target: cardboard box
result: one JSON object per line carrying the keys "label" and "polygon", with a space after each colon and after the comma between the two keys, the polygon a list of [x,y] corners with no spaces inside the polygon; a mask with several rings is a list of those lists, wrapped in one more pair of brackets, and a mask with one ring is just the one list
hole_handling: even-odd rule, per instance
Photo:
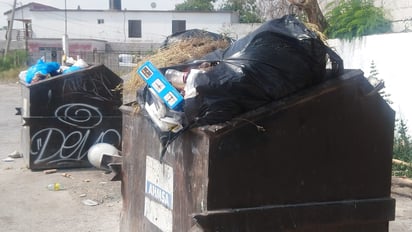
{"label": "cardboard box", "polygon": [[137,73],[156,93],[164,102],[170,109],[175,110],[181,110],[184,100],[183,96],[179,92],[176,88],[174,88],[170,82],[166,78],[150,61],[146,61],[143,65],[138,68]]}

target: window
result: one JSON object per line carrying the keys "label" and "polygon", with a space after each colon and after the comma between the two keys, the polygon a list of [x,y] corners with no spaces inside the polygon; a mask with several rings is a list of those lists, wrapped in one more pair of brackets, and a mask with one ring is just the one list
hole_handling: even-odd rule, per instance
{"label": "window", "polygon": [[104,24],[104,19],[97,19],[97,23],[100,24]]}
{"label": "window", "polygon": [[187,30],[186,29],[186,21],[184,20],[172,20],[172,34],[183,31]]}
{"label": "window", "polygon": [[129,20],[128,23],[128,32],[129,38],[140,38],[142,37],[141,32],[141,20]]}

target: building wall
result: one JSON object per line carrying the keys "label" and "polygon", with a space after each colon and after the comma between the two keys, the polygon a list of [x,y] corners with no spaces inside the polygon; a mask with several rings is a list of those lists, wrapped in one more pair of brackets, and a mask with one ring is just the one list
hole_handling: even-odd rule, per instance
{"label": "building wall", "polygon": [[[14,28],[17,30],[23,30],[23,23],[19,20],[24,19],[32,19],[33,38],[60,38],[65,32],[65,22],[67,18],[67,30],[69,38],[84,39],[94,39],[105,40],[109,42],[132,42],[159,43],[167,36],[171,34],[172,31],[171,20],[187,20],[187,29],[197,28],[207,30],[218,33],[232,33],[234,38],[238,38],[247,33],[244,29],[252,26],[237,25],[238,15],[228,12],[185,12],[150,10],[133,11],[99,10],[65,10],[44,10],[30,11],[28,7],[23,7],[16,10],[15,17]],[[399,0],[395,1],[381,0],[375,0],[375,5],[384,7],[387,13],[388,17],[393,20],[393,32],[406,32],[412,30],[412,0]],[[142,20],[142,38],[128,38],[128,20]],[[326,5],[332,2],[337,2],[340,0],[319,0],[319,4],[324,13],[326,10]],[[104,24],[98,24],[96,19],[104,19]],[[240,32],[230,29],[232,28],[240,29]]]}
{"label": "building wall", "polygon": [[411,88],[412,84],[412,80],[410,68],[410,54],[412,54],[412,46],[409,45],[412,40],[412,32],[407,33],[395,33],[367,36],[356,39],[352,41],[338,40],[336,39],[328,41],[329,45],[343,58],[345,68],[350,69],[360,69],[364,72],[366,77],[370,75],[372,61],[375,65],[378,73],[378,78],[384,80],[386,88],[383,90],[390,95],[389,99],[393,102],[392,107],[397,113],[397,117],[406,120],[410,129],[412,126],[412,107],[410,107],[410,99],[412,99],[412,93]]}
{"label": "building wall", "polygon": [[[186,29],[202,29],[214,32],[219,32],[224,24],[238,23],[237,16],[230,12],[187,12],[165,11],[133,11],[79,10],[68,10],[66,18],[64,9],[56,11],[32,11],[24,13],[24,17],[32,19],[33,38],[60,38],[65,34],[66,22],[67,24],[67,33],[69,38],[84,39],[92,39],[105,40],[109,42],[135,42],[158,43],[162,42],[168,35],[172,34],[172,20],[186,20]],[[141,20],[142,24],[142,38],[129,38],[128,23],[129,20]],[[98,25],[98,19],[104,20],[104,23]],[[16,19],[18,19],[19,12],[16,12]]]}
{"label": "building wall", "polygon": [[395,32],[405,32],[412,31],[412,0],[398,0],[394,1],[382,0],[376,0],[375,3],[376,6],[382,6],[386,11],[389,18],[393,21],[392,30]]}

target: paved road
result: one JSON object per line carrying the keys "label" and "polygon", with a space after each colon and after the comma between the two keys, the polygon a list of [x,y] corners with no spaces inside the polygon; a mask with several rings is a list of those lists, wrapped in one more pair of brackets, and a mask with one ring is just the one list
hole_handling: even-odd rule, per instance
{"label": "paved road", "polygon": [[390,232],[408,232],[412,231],[412,190],[411,186],[407,187],[407,186],[392,185],[392,195],[396,200],[396,217],[394,222],[390,222]]}
{"label": "paved road", "polygon": [[[119,223],[121,206],[120,182],[109,182],[111,177],[96,169],[84,169],[62,170],[56,173],[47,175],[42,172],[34,172],[26,168],[23,159],[17,159],[13,162],[2,162],[7,155],[16,150],[20,151],[20,137],[21,121],[20,116],[15,115],[15,107],[21,107],[21,86],[17,84],[0,84],[0,112],[2,116],[0,122],[0,231],[17,232],[26,232],[31,231],[35,232],[52,231],[77,232],[115,232],[119,230]],[[394,186],[393,197],[397,199],[396,220],[390,223],[390,232],[407,232],[412,231],[412,198],[412,188]],[[59,182],[66,186],[67,190],[58,192],[48,191],[45,186],[54,182]],[[81,203],[85,199],[90,199],[100,203],[96,206],[88,206]],[[66,172],[71,178],[61,176]]]}

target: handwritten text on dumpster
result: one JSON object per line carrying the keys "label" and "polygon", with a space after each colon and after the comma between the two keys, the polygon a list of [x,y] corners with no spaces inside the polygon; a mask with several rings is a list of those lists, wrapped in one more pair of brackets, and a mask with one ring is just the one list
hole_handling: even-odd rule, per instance
{"label": "handwritten text on dumpster", "polygon": [[70,130],[53,127],[45,128],[38,131],[32,136],[32,144],[30,153],[32,157],[36,157],[34,160],[34,164],[45,163],[43,162],[54,163],[58,163],[64,161],[80,161],[86,156],[89,148],[92,144],[100,143],[109,141],[113,144],[121,144],[121,134],[115,129],[108,129],[100,130],[100,133],[96,136],[91,136],[92,131],[100,126],[103,119],[102,113],[95,107],[87,104],[79,103],[72,103],[60,106],[55,111],[55,117],[67,127],[69,126]]}

